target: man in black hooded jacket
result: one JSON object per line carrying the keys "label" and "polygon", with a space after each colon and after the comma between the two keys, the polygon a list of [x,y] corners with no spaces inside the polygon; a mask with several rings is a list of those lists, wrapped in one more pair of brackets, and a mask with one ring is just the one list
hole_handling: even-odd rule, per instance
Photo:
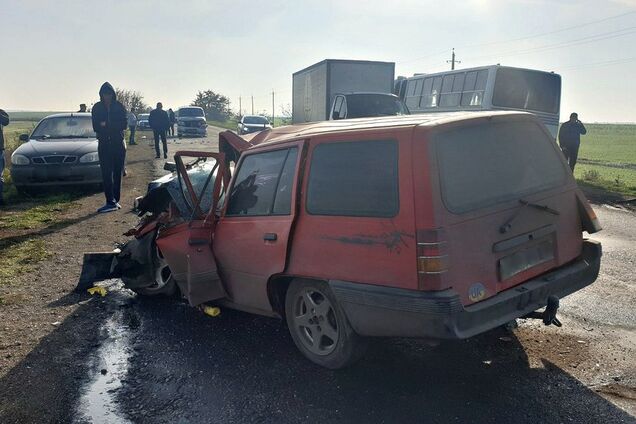
{"label": "man in black hooded jacket", "polygon": [[98,209],[99,213],[111,212],[121,208],[119,204],[121,185],[121,180],[125,157],[124,131],[127,125],[127,112],[125,108],[117,99],[115,91],[110,83],[104,82],[99,91],[100,101],[95,104],[92,109],[92,123],[98,139],[98,151],[103,181],[104,192],[106,199],[106,204]]}

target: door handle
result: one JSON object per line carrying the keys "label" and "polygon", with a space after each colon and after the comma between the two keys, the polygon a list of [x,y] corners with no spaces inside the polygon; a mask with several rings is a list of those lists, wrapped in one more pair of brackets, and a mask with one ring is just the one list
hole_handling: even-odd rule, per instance
{"label": "door handle", "polygon": [[263,238],[266,241],[276,241],[277,239],[277,234],[275,233],[266,233]]}

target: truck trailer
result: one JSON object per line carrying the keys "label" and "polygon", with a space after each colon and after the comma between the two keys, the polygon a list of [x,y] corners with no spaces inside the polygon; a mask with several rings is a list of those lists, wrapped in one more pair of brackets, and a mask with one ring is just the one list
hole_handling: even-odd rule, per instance
{"label": "truck trailer", "polygon": [[312,122],[328,120],[334,99],[337,94],[354,93],[392,93],[394,81],[395,67],[394,62],[387,62],[356,60],[342,60],[326,59],[299,71],[293,74],[292,123]]}

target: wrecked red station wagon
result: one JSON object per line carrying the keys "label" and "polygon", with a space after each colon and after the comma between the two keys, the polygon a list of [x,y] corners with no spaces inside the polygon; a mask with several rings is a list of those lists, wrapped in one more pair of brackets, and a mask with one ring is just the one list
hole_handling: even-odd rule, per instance
{"label": "wrecked red station wagon", "polygon": [[90,282],[109,277],[121,277],[126,285],[141,294],[169,294],[177,290],[194,306],[206,303],[285,319],[297,348],[311,361],[331,369],[346,366],[362,356],[367,336],[390,336],[461,340],[492,329],[520,317],[542,318],[545,324],[559,324],[556,314],[559,299],[592,283],[599,275],[601,244],[583,238],[583,233],[600,231],[598,220],[572,176],[548,130],[531,114],[512,112],[474,112],[347,120],[305,124],[268,130],[244,139],[228,131],[220,133],[220,153],[180,152],[175,156],[177,176],[167,177],[138,203],[142,220],[130,234],[135,237],[118,251],[107,255],[87,255],[83,279]]}

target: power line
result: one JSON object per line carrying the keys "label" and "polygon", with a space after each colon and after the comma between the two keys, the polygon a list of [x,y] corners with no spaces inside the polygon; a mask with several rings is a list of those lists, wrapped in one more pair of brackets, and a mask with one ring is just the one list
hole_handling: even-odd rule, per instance
{"label": "power line", "polygon": [[620,14],[576,25],[556,30],[530,35],[508,40],[502,41],[495,41],[477,44],[467,45],[463,47],[479,47],[498,44],[502,44],[536,38],[554,34],[568,31],[592,25],[610,20],[616,19],[625,16],[636,13],[636,11],[631,11]]}
{"label": "power line", "polygon": [[629,58],[617,59],[612,60],[596,62],[586,63],[575,65],[571,65],[563,67],[558,68],[559,72],[563,70],[575,70],[607,66],[618,64],[627,63],[627,62],[636,61],[636,57]]}
{"label": "power line", "polygon": [[557,49],[595,42],[627,35],[632,34],[636,32],[636,26],[635,26],[613,31],[602,33],[558,43],[551,44],[520,50],[512,50],[486,55],[470,57],[464,60],[475,60],[494,57],[500,57],[521,55],[525,54],[542,52]]}
{"label": "power line", "polygon": [[[460,48],[465,48],[472,47],[470,48],[502,44],[526,40],[569,31],[573,29],[576,29],[619,18],[630,15],[636,14],[636,11],[631,11],[623,13],[576,25],[542,33],[534,34],[502,41],[495,41],[476,44],[471,44],[460,46]],[[397,64],[403,64],[412,62],[441,55],[447,53],[447,48],[445,50],[416,58],[398,61]]]}

